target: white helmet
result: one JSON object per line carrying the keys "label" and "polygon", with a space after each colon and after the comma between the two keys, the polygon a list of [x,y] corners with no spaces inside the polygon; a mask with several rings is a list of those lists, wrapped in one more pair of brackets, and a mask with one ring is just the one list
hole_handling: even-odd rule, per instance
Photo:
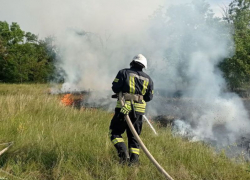
{"label": "white helmet", "polygon": [[133,61],[141,63],[144,67],[146,70],[147,68],[147,59],[141,54],[139,54],[135,56],[132,60]]}

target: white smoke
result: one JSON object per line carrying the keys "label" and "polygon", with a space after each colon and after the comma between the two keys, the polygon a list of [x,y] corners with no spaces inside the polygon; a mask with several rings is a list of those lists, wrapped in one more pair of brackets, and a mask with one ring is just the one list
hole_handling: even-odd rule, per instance
{"label": "white smoke", "polygon": [[[183,102],[186,99],[191,99],[190,103],[185,103],[185,108],[178,109],[185,119],[186,126],[191,125],[193,134],[199,139],[207,141],[214,141],[222,145],[231,144],[247,133],[250,127],[249,117],[241,99],[235,94],[225,92],[226,87],[226,83],[221,74],[217,66],[223,59],[232,56],[233,52],[233,41],[231,35],[232,27],[218,19],[213,17],[213,13],[207,10],[207,5],[202,1],[197,0],[190,4],[171,6],[166,12],[162,11],[157,14],[155,19],[159,20],[161,16],[165,20],[155,21],[151,29],[154,36],[154,41],[158,42],[164,60],[159,60],[154,64],[158,65],[153,73],[157,78],[157,83],[161,82],[161,88],[169,90],[168,94],[175,91],[180,90],[182,93]],[[162,111],[167,111],[161,107],[157,107]]]}
{"label": "white smoke", "polygon": [[[22,27],[41,36],[54,35],[57,39],[61,61],[59,65],[66,73],[65,82],[62,91],[77,90],[86,90],[101,91],[105,94],[111,93],[111,84],[119,69],[128,67],[131,60],[134,55],[141,53],[148,59],[149,68],[148,73],[155,82],[155,89],[160,89],[166,95],[170,96],[177,91],[181,91],[184,104],[182,108],[178,107],[175,111],[185,118],[185,122],[198,139],[215,141],[222,144],[232,143],[247,131],[250,127],[248,115],[240,98],[232,93],[225,93],[226,85],[221,73],[217,66],[223,59],[232,56],[234,52],[231,27],[219,19],[213,18],[212,12],[208,10],[208,5],[201,0],[175,1],[174,6],[172,1],[162,0],[130,0],[122,1],[112,0],[108,1],[100,0],[96,1],[88,0],[56,0],[52,1],[46,0],[25,0],[18,2],[14,0],[0,0],[1,5],[3,5],[0,16],[4,14],[7,19],[20,23]],[[150,114],[156,115],[164,112],[168,114],[172,113],[171,108],[176,108],[171,105],[159,103],[162,98],[156,98],[150,105]]]}

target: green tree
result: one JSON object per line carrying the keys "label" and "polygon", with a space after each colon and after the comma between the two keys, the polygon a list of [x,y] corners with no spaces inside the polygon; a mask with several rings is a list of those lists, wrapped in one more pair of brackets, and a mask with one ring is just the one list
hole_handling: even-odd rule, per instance
{"label": "green tree", "polygon": [[220,65],[220,67],[224,73],[225,78],[227,79],[228,85],[232,90],[242,87],[249,87],[250,77],[250,30],[249,26],[250,20],[250,0],[235,0],[230,3],[227,13],[224,18],[228,23],[232,24],[234,28],[233,32],[235,44],[235,54],[232,58],[228,58],[223,61]]}
{"label": "green tree", "polygon": [[44,40],[39,40],[38,37],[30,32],[25,33],[20,27],[17,23],[13,23],[9,26],[7,22],[0,22],[0,81],[7,82],[15,82],[19,83],[26,82],[46,82],[53,73],[54,67],[54,61],[56,57],[55,51],[51,45],[54,40],[51,38],[47,38]]}

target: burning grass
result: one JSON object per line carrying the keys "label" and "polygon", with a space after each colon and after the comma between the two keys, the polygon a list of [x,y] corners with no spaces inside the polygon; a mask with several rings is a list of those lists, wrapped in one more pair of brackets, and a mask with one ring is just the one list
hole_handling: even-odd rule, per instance
{"label": "burning grass", "polygon": [[[141,180],[144,179],[163,179],[163,178],[142,152],[140,166],[131,168],[126,166],[119,165],[115,150],[109,140],[108,133],[108,127],[112,114],[101,110],[86,109],[82,110],[61,104],[58,96],[50,96],[44,92],[48,85],[12,85],[0,84],[0,143],[14,141],[13,147],[0,158],[0,169],[18,177],[25,179],[82,179],[86,180],[101,179],[114,179],[118,180],[131,179]],[[164,168],[177,180],[185,180],[216,179],[225,180],[238,179],[245,180],[250,179],[249,167],[250,163],[235,163],[227,158],[223,152],[218,155],[209,147],[201,143],[191,143],[177,137],[173,137],[169,128],[161,128],[155,127],[160,136],[154,136],[149,127],[145,123],[144,125],[141,137],[150,151]],[[0,177],[5,177],[9,179],[16,179],[13,177],[0,170]]]}
{"label": "burning grass", "polygon": [[65,94],[61,100],[62,104],[66,105],[64,106],[69,106],[73,105],[74,101],[71,94],[66,94],[66,96]]}
{"label": "burning grass", "polygon": [[80,108],[81,107],[81,103],[84,99],[84,95],[81,94],[75,95],[71,93],[68,93],[64,95],[61,98],[61,103],[66,106],[71,106]]}

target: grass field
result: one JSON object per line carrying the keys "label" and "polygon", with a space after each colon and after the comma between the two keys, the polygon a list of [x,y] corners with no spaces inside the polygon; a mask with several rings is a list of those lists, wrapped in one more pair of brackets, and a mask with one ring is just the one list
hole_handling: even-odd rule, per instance
{"label": "grass field", "polygon": [[[87,109],[76,109],[62,105],[58,96],[46,94],[49,85],[14,85],[0,84],[0,144],[6,142],[14,141],[13,147],[0,157],[0,178],[42,180],[47,179],[52,180],[56,179],[65,180],[79,179],[88,180],[156,180],[164,178],[150,162],[142,152],[141,154],[141,165],[138,167],[130,167],[119,165],[115,150],[108,137],[108,129],[112,114],[101,110]],[[171,135],[170,129],[162,128],[155,126],[160,136],[155,136],[149,128],[147,124],[144,124],[141,137],[145,144],[156,159],[175,180],[250,180],[250,164],[245,162],[228,159],[223,152],[218,154],[214,153],[213,149],[202,143],[191,143]],[[0,146],[0,150],[4,148]]]}

